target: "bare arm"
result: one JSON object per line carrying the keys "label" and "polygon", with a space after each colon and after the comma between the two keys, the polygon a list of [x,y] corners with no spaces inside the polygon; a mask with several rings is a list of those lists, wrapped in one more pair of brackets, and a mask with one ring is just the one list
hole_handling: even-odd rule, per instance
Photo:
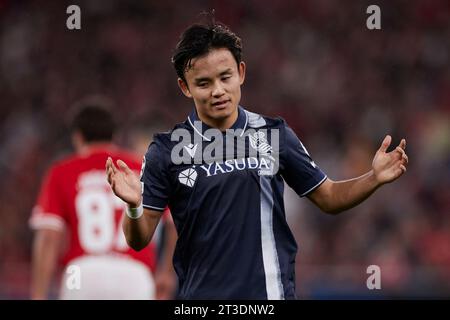
{"label": "bare arm", "polygon": [[158,224],[161,216],[161,212],[153,210],[144,209],[144,213],[140,218],[136,219],[132,219],[125,215],[122,226],[128,245],[132,248],[137,251],[141,250],[147,246],[150,242],[152,238]]}
{"label": "bare arm", "polygon": [[49,288],[55,271],[60,250],[60,246],[63,233],[59,231],[47,229],[40,229],[36,231],[33,243],[32,254],[32,266],[31,289],[31,299],[35,299],[40,300],[48,298]]}
{"label": "bare arm", "polygon": [[361,176],[353,179],[341,181],[333,181],[328,179],[318,188],[309,195],[308,198],[319,207],[322,211],[335,214],[351,208],[359,204],[369,197],[380,185],[376,182],[372,171],[371,171]]}
{"label": "bare arm", "polygon": [[372,170],[361,176],[353,179],[341,181],[333,181],[328,179],[308,196],[311,201],[316,204],[319,208],[328,213],[338,213],[351,208],[359,204],[369,197],[375,190],[384,184],[394,181],[402,175],[406,170],[406,166],[408,162],[408,158],[405,152],[406,142],[403,138],[397,148],[391,152],[385,153],[391,142],[391,137],[387,135],[381,146],[375,155],[372,165]]}
{"label": "bare arm", "polygon": [[167,219],[165,225],[165,239],[164,249],[161,260],[158,266],[155,277],[156,287],[156,299],[161,300],[173,299],[175,292],[177,284],[176,283],[177,278],[175,272],[172,261],[177,239],[177,234],[175,226],[172,219]]}

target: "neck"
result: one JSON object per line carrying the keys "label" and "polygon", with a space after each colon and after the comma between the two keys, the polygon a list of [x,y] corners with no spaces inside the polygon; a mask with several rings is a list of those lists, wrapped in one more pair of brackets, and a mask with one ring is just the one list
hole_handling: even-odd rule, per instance
{"label": "neck", "polygon": [[77,147],[77,152],[80,154],[87,154],[92,152],[98,149],[111,149],[115,146],[111,143],[113,142],[105,141],[95,141],[97,142],[92,142],[83,144]]}
{"label": "neck", "polygon": [[198,118],[204,123],[210,127],[218,129],[221,131],[225,131],[227,129],[231,128],[236,121],[237,121],[239,112],[237,107],[234,112],[229,116],[224,118],[218,119],[211,118],[201,114],[197,111]]}

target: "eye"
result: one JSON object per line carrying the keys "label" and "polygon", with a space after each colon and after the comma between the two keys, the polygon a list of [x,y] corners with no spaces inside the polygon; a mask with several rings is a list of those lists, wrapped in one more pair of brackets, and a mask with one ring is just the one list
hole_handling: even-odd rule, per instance
{"label": "eye", "polygon": [[207,82],[201,82],[197,84],[197,86],[203,88],[207,86]]}
{"label": "eye", "polygon": [[227,75],[225,76],[224,76],[220,79],[223,81],[225,81],[231,78],[231,75]]}

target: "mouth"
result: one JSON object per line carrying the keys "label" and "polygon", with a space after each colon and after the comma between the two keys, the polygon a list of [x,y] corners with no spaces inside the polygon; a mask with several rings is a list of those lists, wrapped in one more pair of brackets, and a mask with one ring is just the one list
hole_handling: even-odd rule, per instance
{"label": "mouth", "polygon": [[230,100],[221,100],[223,101],[219,101],[212,103],[212,106],[217,108],[221,109],[225,108],[228,102],[230,102]]}

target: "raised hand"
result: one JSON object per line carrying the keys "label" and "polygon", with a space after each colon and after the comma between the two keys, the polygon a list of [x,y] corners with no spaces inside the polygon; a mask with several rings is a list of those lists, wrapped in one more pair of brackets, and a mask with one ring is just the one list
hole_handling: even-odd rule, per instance
{"label": "raised hand", "polygon": [[118,160],[117,163],[118,167],[115,166],[114,163],[109,156],[105,164],[106,169],[107,179],[115,195],[122,199],[124,202],[128,203],[130,207],[138,207],[141,202],[141,194],[142,190],[141,183],[138,177],[122,160]]}
{"label": "raised hand", "polygon": [[375,177],[380,184],[388,183],[393,181],[401,176],[406,171],[406,167],[408,163],[408,157],[405,152],[406,144],[406,140],[402,139],[400,143],[396,148],[396,149],[388,153],[386,151],[391,143],[392,139],[390,135],[387,135],[384,139],[380,147],[376,153],[372,163],[372,166]]}

